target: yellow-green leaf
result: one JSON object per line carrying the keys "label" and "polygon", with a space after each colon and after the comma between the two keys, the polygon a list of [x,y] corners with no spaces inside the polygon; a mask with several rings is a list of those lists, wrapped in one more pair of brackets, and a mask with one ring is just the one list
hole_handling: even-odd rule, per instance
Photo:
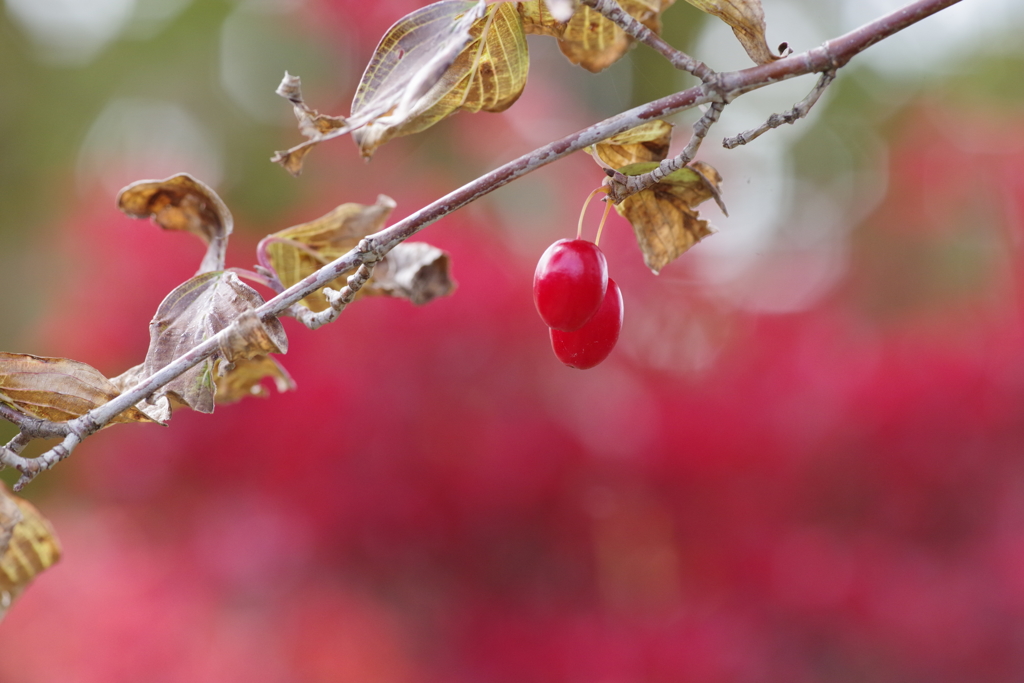
{"label": "yellow-green leaf", "polygon": [[751,59],[758,64],[765,64],[780,58],[768,46],[765,38],[766,26],[761,0],[686,0],[691,4],[705,12],[718,17],[728,24]]}
{"label": "yellow-green leaf", "polygon": [[227,241],[233,229],[233,220],[230,212],[216,192],[206,185],[188,174],[183,173],[161,180],[144,180],[133,183],[122,189],[117,199],[119,209],[133,218],[151,218],[154,223],[167,230],[190,232],[196,235],[209,246],[197,273],[211,272],[224,269]]}
{"label": "yellow-green leaf", "polygon": [[[291,227],[269,236],[261,245],[265,252],[267,261],[285,287],[293,285],[350,250],[365,236],[382,229],[395,204],[391,198],[381,194],[373,206],[348,203],[311,222]],[[449,274],[449,259],[446,253],[425,243],[407,242],[395,246],[376,266],[372,276],[362,287],[360,294],[375,294],[405,298],[419,305],[454,291],[455,285]],[[329,304],[319,289],[299,302],[314,312],[325,310]],[[345,278],[341,277],[327,285],[335,290],[345,286]]]}
{"label": "yellow-green leaf", "polygon": [[657,120],[646,123],[605,140],[588,149],[602,165],[615,170],[633,164],[644,162],[660,162],[667,157],[671,141],[672,125],[663,121]]}
{"label": "yellow-green leaf", "polygon": [[364,73],[354,98],[349,123],[368,121],[351,133],[363,156],[370,157],[377,147],[393,137],[422,131],[457,111],[503,111],[518,99],[525,85],[528,71],[528,50],[521,20],[513,4],[505,2],[490,5],[484,12],[479,4],[462,0],[443,0],[407,15],[384,35]]}
{"label": "yellow-green leaf", "polygon": [[[101,373],[87,364],[69,359],[0,352],[0,400],[26,416],[59,422],[76,418],[120,395],[119,389]],[[134,407],[113,418],[112,423],[147,422],[152,420]]]}
{"label": "yellow-green leaf", "polygon": [[251,359],[238,360],[225,376],[217,379],[217,386],[215,400],[218,404],[232,403],[247,397],[265,397],[270,394],[262,380],[269,378],[272,379],[276,388],[279,393],[295,389],[295,384],[289,373],[274,358],[267,356],[259,356]]}
{"label": "yellow-green leaf", "polygon": [[52,566],[60,559],[61,551],[59,542],[50,523],[28,502],[7,492],[5,487],[0,483],[0,621],[12,602],[38,574]]}
{"label": "yellow-green leaf", "polygon": [[[327,214],[310,222],[290,227],[271,235],[260,245],[265,249],[270,265],[286,289],[355,247],[361,238],[382,229],[389,215],[396,205],[392,198],[380,194],[372,207],[356,203],[347,203],[339,206]],[[324,310],[329,306],[320,289],[303,299],[300,303],[315,312]],[[326,286],[338,289],[344,286],[344,278],[339,278]]]}
{"label": "yellow-green leaf", "polygon": [[[593,72],[598,72],[606,68],[623,56],[634,40],[616,25],[599,13],[587,6],[579,6],[567,22],[559,22],[541,0],[531,0],[517,3],[517,8],[523,19],[524,30],[529,33],[558,37],[560,49],[569,61]],[[657,34],[661,32],[660,16],[675,0],[619,0],[621,8]]]}

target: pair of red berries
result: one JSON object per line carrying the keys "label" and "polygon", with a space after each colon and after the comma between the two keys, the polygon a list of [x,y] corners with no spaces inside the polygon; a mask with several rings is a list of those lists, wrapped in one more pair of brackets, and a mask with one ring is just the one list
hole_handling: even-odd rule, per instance
{"label": "pair of red berries", "polygon": [[602,362],[616,345],[623,321],[623,306],[621,292],[615,282],[609,278],[606,259],[596,244],[582,239],[570,240],[562,239],[553,244],[543,253],[535,272],[533,287],[535,304],[542,319],[549,327],[553,351],[558,359],[568,366],[579,369],[588,369]]}

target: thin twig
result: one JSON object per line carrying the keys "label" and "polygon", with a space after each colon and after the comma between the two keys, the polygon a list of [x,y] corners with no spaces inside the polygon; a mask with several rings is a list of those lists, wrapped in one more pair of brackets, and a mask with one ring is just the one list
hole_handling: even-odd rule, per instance
{"label": "thin twig", "polygon": [[657,167],[646,173],[629,176],[609,168],[604,169],[611,181],[609,195],[613,203],[618,203],[627,197],[650,187],[661,181],[664,177],[684,167],[692,161],[710,128],[718,119],[725,105],[720,102],[713,102],[705,113],[693,126],[693,133],[689,142],[682,152],[675,157],[663,160]]}
{"label": "thin twig", "polygon": [[289,310],[299,321],[311,330],[315,330],[327,323],[334,322],[348,305],[354,300],[356,294],[370,278],[376,262],[372,247],[365,238],[357,248],[362,265],[347,280],[346,286],[339,291],[324,287],[323,292],[329,304],[328,308],[319,312],[314,312],[298,304],[294,304]]}
{"label": "thin twig", "polygon": [[13,423],[19,427],[21,432],[32,438],[45,438],[64,437],[69,431],[67,423],[53,422],[48,420],[26,416],[7,405],[0,403],[0,417]]}
{"label": "thin twig", "polygon": [[[961,0],[917,0],[906,7],[814,49],[766,64],[735,72],[715,74],[711,81],[627,111],[533,151],[482,176],[381,231],[361,240],[360,245],[269,300],[255,311],[265,322],[286,313],[293,304],[352,269],[378,261],[395,246],[434,222],[486,194],[567,155],[642,124],[703,104],[727,102],[742,94],[791,77],[835,70],[875,43]],[[178,376],[219,351],[228,336],[235,334],[235,323],[206,340],[112,400],[73,420],[63,423],[34,422],[18,413],[0,410],[0,417],[10,417],[28,435],[64,435],[63,442],[38,457],[25,459],[8,447],[0,447],[0,464],[16,467],[22,475],[15,486],[17,491],[37,475],[68,456],[82,440],[108,423],[119,414],[152,395]]]}
{"label": "thin twig", "polygon": [[723,146],[730,149],[749,143],[769,130],[780,127],[785,124],[792,124],[807,115],[836,75],[835,69],[822,74],[814,88],[805,98],[790,110],[781,114],[773,113],[766,122],[757,128],[743,132],[735,137],[723,139]]}
{"label": "thin twig", "polygon": [[675,68],[686,71],[697,77],[702,81],[707,82],[714,76],[715,72],[704,63],[675,48],[628,13],[614,0],[581,0],[583,5],[587,5],[607,18],[632,37],[652,48],[667,59]]}

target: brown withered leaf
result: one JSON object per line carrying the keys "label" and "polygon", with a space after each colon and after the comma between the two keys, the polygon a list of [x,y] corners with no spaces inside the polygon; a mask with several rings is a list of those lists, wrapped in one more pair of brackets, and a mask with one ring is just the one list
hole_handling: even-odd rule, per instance
{"label": "brown withered leaf", "polygon": [[718,17],[728,24],[751,59],[758,64],[765,64],[780,58],[774,54],[767,44],[765,36],[766,26],[761,0],[686,0],[691,4],[703,11]]}
{"label": "brown withered leaf", "polygon": [[308,138],[308,142],[289,150],[276,152],[270,161],[282,165],[291,175],[296,176],[301,174],[304,158],[321,141],[348,131],[348,123],[345,118],[321,114],[306,104],[301,93],[301,79],[286,72],[282,81],[276,90],[276,94],[289,100],[292,104],[300,133]]}
{"label": "brown withered leaf", "polygon": [[289,373],[275,359],[268,356],[260,356],[250,359],[237,360],[225,376],[217,379],[217,388],[215,398],[216,403],[223,404],[235,402],[247,397],[266,397],[270,394],[263,382],[266,378],[272,379],[276,388],[279,393],[295,389],[295,384]]}
{"label": "brown withered leaf", "polygon": [[529,63],[528,50],[521,20],[512,3],[503,2],[487,6],[465,0],[442,0],[409,14],[392,27],[383,37],[365,71],[353,99],[349,125],[366,124],[353,130],[352,135],[363,157],[370,157],[378,146],[394,137],[419,132],[458,111],[504,111],[517,100],[525,86]]}
{"label": "brown withered leaf", "polygon": [[[630,196],[615,207],[632,225],[646,265],[656,274],[665,266],[715,230],[708,222],[701,219],[695,207],[704,201],[718,196],[721,177],[714,168],[704,162],[695,162],[690,166],[674,172],[652,187]],[[657,166],[656,162],[634,164],[620,169],[625,175],[636,175],[648,172]]]}
{"label": "brown withered leaf", "polygon": [[0,545],[0,621],[4,617],[11,603],[37,575],[57,562],[61,555],[60,545],[50,523],[27,501],[11,494],[0,483],[0,529],[7,538],[7,543]]}
{"label": "brown withered leaf", "polygon": [[136,218],[151,218],[154,223],[167,230],[186,231],[196,235],[207,244],[207,251],[196,274],[224,269],[228,237],[233,229],[233,219],[230,212],[216,192],[206,185],[188,174],[183,173],[161,180],[144,180],[133,183],[122,189],[117,198],[118,208],[127,215]]}
{"label": "brown withered leaf", "polygon": [[167,384],[153,396],[154,402],[164,395],[174,398],[200,412],[213,412],[219,363],[231,363],[271,353],[287,352],[287,339],[280,321],[274,319],[264,324],[256,315],[254,310],[264,302],[258,292],[240,281],[233,272],[221,271],[197,275],[176,288],[162,301],[150,325],[150,346],[141,372],[151,375],[202,342],[237,321],[237,330],[221,346],[219,351]]}
{"label": "brown withered leaf", "polygon": [[671,142],[672,124],[659,120],[646,123],[605,140],[587,149],[602,166],[616,170],[635,163],[652,162],[660,162],[667,157]]}
{"label": "brown withered leaf", "polygon": [[[559,22],[541,0],[515,3],[522,19],[525,32],[558,37],[559,48],[569,61],[593,72],[598,72],[606,68],[623,56],[632,44],[633,39],[612,22],[586,5],[578,7],[567,22]],[[619,5],[628,13],[657,34],[661,31],[660,14],[672,4],[675,0],[620,0]]]}
{"label": "brown withered leaf", "polygon": [[394,247],[376,267],[372,277],[362,289],[369,294],[380,294],[407,299],[417,305],[423,305],[438,297],[451,294],[456,286],[450,275],[450,259],[445,252],[429,244],[420,242],[405,242]]}
{"label": "brown withered leaf", "polygon": [[[26,354],[0,352],[0,400],[26,416],[60,422],[76,418],[106,403],[119,395],[119,389],[97,370],[82,362],[61,358],[42,357]],[[115,417],[111,423],[146,422],[153,421],[137,409],[131,408]]]}
{"label": "brown withered leaf", "polygon": [[[166,423],[171,417],[172,407],[169,400],[165,395],[159,398],[145,399],[137,403],[135,407],[153,420],[162,424]],[[131,389],[147,377],[143,364],[139,364],[110,380],[120,394]]]}
{"label": "brown withered leaf", "polygon": [[[393,199],[384,195],[379,195],[374,205],[369,206],[356,203],[347,203],[339,206],[327,214],[310,222],[290,227],[269,236],[260,246],[265,249],[270,265],[286,288],[298,282],[355,247],[361,238],[382,229],[389,215],[396,205]],[[303,299],[300,303],[315,312],[322,311],[329,306],[320,289]],[[339,278],[327,285],[339,290],[345,283],[344,278]]]}

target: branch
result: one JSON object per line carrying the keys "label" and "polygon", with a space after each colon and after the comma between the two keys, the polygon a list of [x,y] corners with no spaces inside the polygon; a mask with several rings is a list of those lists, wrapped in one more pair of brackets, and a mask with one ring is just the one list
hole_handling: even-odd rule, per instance
{"label": "branch", "polygon": [[652,48],[667,59],[676,68],[688,72],[706,82],[714,76],[715,72],[705,64],[670,45],[662,38],[624,10],[615,0],[581,0],[583,4],[592,8],[614,23],[629,35]]}
{"label": "branch", "polygon": [[723,146],[730,149],[750,142],[769,130],[779,127],[784,124],[793,124],[798,120],[807,116],[811,109],[834,78],[837,73],[833,70],[823,73],[812,91],[791,110],[782,114],[772,114],[767,121],[758,128],[746,131],[734,137],[723,140]]}
{"label": "branch", "polygon": [[[432,223],[524,175],[579,150],[647,122],[707,103],[724,104],[742,94],[782,80],[806,74],[833,71],[848,62],[853,56],[881,40],[961,0],[917,0],[906,7],[814,49],[766,64],[734,72],[714,74],[708,82],[629,110],[537,149],[476,179],[379,232],[364,238],[357,247],[264,303],[255,312],[265,321],[289,313],[292,305],[350,270],[379,261],[395,246]],[[0,447],[0,465],[15,466],[22,474],[15,487],[17,491],[37,475],[68,456],[82,440],[108,423],[117,415],[147,398],[174,379],[217,352],[228,337],[236,333],[236,323],[219,332],[109,402],[73,420],[45,425],[8,411],[0,413],[22,427],[27,435],[65,436],[61,443],[36,458],[24,459],[11,446]]]}
{"label": "branch", "polygon": [[354,299],[356,294],[370,278],[376,261],[376,257],[372,245],[364,238],[356,248],[358,258],[362,263],[353,275],[348,278],[346,286],[339,291],[324,287],[323,292],[330,306],[326,309],[317,313],[303,307],[299,304],[293,304],[287,311],[312,331],[323,325],[335,321],[341,313]]}
{"label": "branch", "polygon": [[0,416],[18,426],[23,434],[35,438],[49,438],[65,436],[68,432],[67,423],[53,422],[43,419],[26,416],[5,404],[0,403]]}
{"label": "branch", "polygon": [[725,105],[720,102],[713,102],[706,113],[693,125],[693,134],[685,149],[676,157],[663,160],[658,167],[646,173],[633,176],[627,176],[613,169],[604,168],[610,180],[609,189],[609,196],[614,203],[618,203],[629,196],[655,185],[667,175],[684,167],[692,161],[710,128],[718,119]]}
{"label": "branch", "polygon": [[[794,109],[806,106],[807,112],[834,77],[837,70],[846,64],[856,55],[878,42],[939,11],[960,2],[960,0],[918,0],[902,8],[806,52],[791,55],[773,62],[742,70],[715,74],[700,87],[718,96],[712,100],[726,104],[744,94],[774,82],[812,73],[823,73],[822,78],[813,92]],[[608,173],[612,180],[610,197],[617,203],[634,193],[653,185],[655,174],[665,175],[661,166],[652,172],[638,176],[628,176],[618,173]],[[699,129],[705,121],[703,117],[694,126],[694,135],[688,146],[700,143]],[[668,160],[661,165],[674,164],[676,160]]]}

